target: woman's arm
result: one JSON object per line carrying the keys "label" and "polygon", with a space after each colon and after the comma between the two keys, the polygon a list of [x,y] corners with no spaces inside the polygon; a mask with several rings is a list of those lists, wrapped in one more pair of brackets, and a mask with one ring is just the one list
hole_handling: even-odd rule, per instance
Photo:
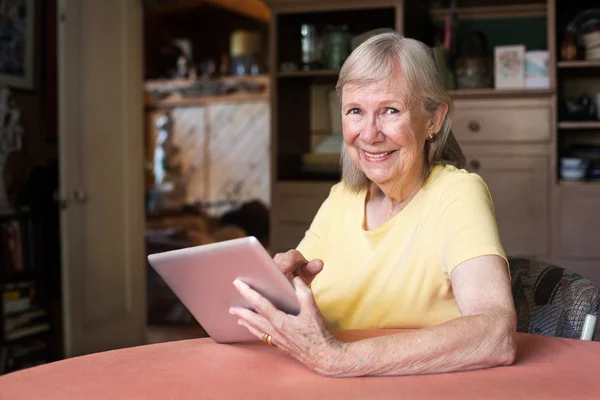
{"label": "woman's arm", "polygon": [[516,318],[506,263],[500,256],[481,256],[459,264],[451,273],[452,284],[458,306],[463,316],[434,327],[369,339],[351,343],[342,343],[328,330],[315,302],[312,293],[302,279],[295,278],[294,283],[301,308],[299,316],[288,315],[278,310],[267,300],[247,285],[237,280],[234,284],[257,313],[241,307],[234,307],[229,311],[239,318],[239,323],[260,339],[263,332],[272,336],[275,345],[322,375],[341,377],[372,375],[396,375],[425,374],[475,369],[511,364],[514,360],[516,351],[515,336]]}
{"label": "woman's arm", "polygon": [[380,337],[344,344],[336,352],[324,374],[335,376],[388,375],[426,374],[468,370],[513,364],[516,352],[515,332],[516,328],[516,317],[506,263],[500,256],[482,256],[464,262],[457,266],[451,274],[452,285],[456,300],[462,316],[458,318],[436,326],[399,334]]}

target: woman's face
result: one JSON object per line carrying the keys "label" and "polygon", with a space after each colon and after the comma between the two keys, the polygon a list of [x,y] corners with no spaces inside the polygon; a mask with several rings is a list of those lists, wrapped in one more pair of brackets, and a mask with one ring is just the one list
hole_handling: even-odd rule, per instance
{"label": "woman's face", "polygon": [[391,182],[424,161],[424,149],[426,138],[432,131],[432,118],[424,113],[421,104],[410,97],[401,73],[398,78],[390,83],[376,83],[363,86],[347,86],[342,89],[342,120],[343,136],[347,151],[353,161],[366,175],[370,180],[379,185]]}

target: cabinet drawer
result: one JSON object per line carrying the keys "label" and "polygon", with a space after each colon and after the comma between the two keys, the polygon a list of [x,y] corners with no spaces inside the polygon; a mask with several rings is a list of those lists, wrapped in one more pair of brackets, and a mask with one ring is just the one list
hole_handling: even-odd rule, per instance
{"label": "cabinet drawer", "polygon": [[459,143],[472,142],[504,142],[525,141],[529,142],[542,141],[549,141],[551,137],[551,111],[549,99],[497,99],[491,100],[481,99],[479,100],[456,100],[452,129]]}

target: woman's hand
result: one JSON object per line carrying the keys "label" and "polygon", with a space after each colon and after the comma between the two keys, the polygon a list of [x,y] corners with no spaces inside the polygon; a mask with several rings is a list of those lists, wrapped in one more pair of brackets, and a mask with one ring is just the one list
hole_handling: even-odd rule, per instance
{"label": "woman's hand", "polygon": [[315,276],[323,270],[323,261],[316,259],[309,261],[298,251],[294,249],[284,253],[279,253],[275,255],[273,259],[275,263],[288,278],[290,280],[297,276],[301,277],[307,285],[310,285]]}
{"label": "woman's hand", "polygon": [[229,312],[239,318],[238,323],[246,328],[261,341],[263,333],[271,335],[273,344],[320,374],[328,376],[335,376],[341,374],[344,348],[344,343],[336,339],[326,326],[325,322],[316,304],[311,290],[300,277],[292,279],[300,305],[300,313],[296,316],[285,313],[277,309],[265,298],[242,281],[236,280],[234,284],[240,293],[248,302],[256,312],[240,307],[232,307]]}

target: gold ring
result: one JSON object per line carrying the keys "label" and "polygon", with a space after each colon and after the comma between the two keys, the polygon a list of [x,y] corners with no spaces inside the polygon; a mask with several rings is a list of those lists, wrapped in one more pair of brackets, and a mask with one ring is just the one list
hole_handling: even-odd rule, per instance
{"label": "gold ring", "polygon": [[272,336],[266,333],[263,333],[262,336],[262,341],[269,346],[273,346],[272,340]]}

